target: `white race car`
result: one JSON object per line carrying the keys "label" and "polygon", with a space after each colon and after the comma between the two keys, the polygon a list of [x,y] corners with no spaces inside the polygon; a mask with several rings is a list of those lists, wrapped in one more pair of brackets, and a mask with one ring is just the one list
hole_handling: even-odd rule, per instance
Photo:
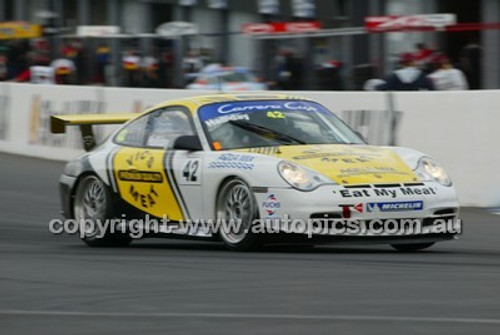
{"label": "white race car", "polygon": [[259,91],[268,89],[267,85],[258,81],[254,74],[247,68],[243,67],[222,67],[214,65],[207,67],[208,69],[203,71],[194,78],[193,82],[185,87],[188,89],[199,90],[210,90],[229,91],[233,92],[238,91]]}
{"label": "white race car", "polygon": [[[456,193],[448,176],[435,160],[414,150],[396,147],[379,147],[367,145],[358,135],[322,105],[310,100],[278,94],[258,94],[224,95],[220,94],[168,101],[139,114],[60,115],[52,117],[52,133],[65,133],[65,125],[79,125],[82,131],[86,153],[68,163],[60,180],[63,211],[66,217],[78,220],[82,225],[82,238],[89,246],[122,246],[131,242],[130,225],[116,229],[114,225],[106,225],[104,231],[91,221],[117,219],[122,223],[140,222],[139,227],[149,235],[222,240],[230,249],[245,250],[267,243],[291,242],[300,243],[386,243],[405,251],[423,249],[438,241],[452,239],[457,233],[448,223],[456,219],[459,208]],[[93,124],[125,123],[97,147],[92,132]],[[151,230],[146,217],[162,221]]]}

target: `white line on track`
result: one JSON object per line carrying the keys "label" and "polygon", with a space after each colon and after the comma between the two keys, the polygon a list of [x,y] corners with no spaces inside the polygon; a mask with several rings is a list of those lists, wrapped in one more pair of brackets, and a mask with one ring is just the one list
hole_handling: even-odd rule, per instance
{"label": "white line on track", "polygon": [[102,313],[94,312],[72,311],[52,311],[20,310],[0,310],[0,316],[47,316],[51,317],[55,316],[64,317],[104,317],[127,318],[208,318],[233,319],[255,319],[286,320],[314,320],[337,321],[363,321],[414,322],[437,323],[485,324],[500,325],[500,319],[463,318],[447,317],[421,317],[374,316],[352,315],[313,315],[291,314],[248,314],[226,313],[148,313],[106,312]]}

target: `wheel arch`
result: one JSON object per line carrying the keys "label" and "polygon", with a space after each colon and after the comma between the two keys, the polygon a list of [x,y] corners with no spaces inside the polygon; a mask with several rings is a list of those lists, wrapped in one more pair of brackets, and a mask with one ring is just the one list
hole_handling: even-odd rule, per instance
{"label": "wheel arch", "polygon": [[250,189],[255,200],[255,195],[253,191],[253,187],[246,177],[238,174],[230,174],[221,179],[216,189],[215,196],[214,194],[213,200],[214,198],[213,205],[213,214],[215,219],[217,219],[217,203],[220,192],[223,186],[228,182],[234,179],[238,179],[242,181],[246,184],[247,184]]}

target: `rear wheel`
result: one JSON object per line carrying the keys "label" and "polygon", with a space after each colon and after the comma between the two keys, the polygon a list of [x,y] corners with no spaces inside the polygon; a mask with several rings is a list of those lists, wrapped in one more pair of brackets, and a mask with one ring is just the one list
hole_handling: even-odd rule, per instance
{"label": "rear wheel", "polygon": [[260,245],[258,236],[252,232],[252,224],[258,217],[258,211],[254,195],[250,187],[242,180],[238,178],[234,178],[224,183],[219,192],[217,199],[216,212],[219,225],[219,235],[228,248],[241,251],[254,249]]}
{"label": "rear wheel", "polygon": [[[83,178],[77,187],[74,204],[74,216],[80,225],[81,239],[88,245],[94,247],[119,247],[128,245],[131,241],[131,237],[124,232],[116,231],[110,231],[115,229],[109,225],[105,225],[107,220],[113,219],[112,202],[109,190],[99,178],[93,175],[90,175]],[[102,232],[99,227],[107,227],[106,231]]]}
{"label": "rear wheel", "polygon": [[401,252],[411,252],[426,249],[435,244],[433,243],[421,243],[419,244],[395,244],[391,245],[393,248]]}

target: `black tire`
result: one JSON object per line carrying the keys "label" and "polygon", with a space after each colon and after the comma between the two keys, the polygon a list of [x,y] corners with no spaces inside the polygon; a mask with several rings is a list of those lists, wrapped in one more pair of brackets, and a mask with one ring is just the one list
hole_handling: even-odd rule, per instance
{"label": "black tire", "polygon": [[407,244],[395,244],[391,245],[392,247],[398,251],[403,252],[412,252],[421,250],[426,249],[434,245],[435,244],[431,242],[432,243]]}
{"label": "black tire", "polygon": [[[252,223],[259,217],[257,203],[254,195],[249,185],[239,178],[234,178],[225,182],[220,188],[217,196],[216,209],[216,217],[220,225],[218,234],[228,249],[239,251],[247,251],[257,249],[261,244],[261,237],[252,232]],[[221,221],[227,222],[231,220],[235,221],[241,220],[240,230],[236,231],[233,229],[224,229],[232,227],[230,225],[224,226]]]}
{"label": "black tire", "polygon": [[102,223],[106,220],[114,218],[113,207],[113,203],[110,190],[96,175],[89,175],[82,178],[77,187],[75,194],[75,198],[73,206],[73,211],[75,219],[80,223],[80,228],[81,238],[83,242],[92,247],[124,247],[131,243],[132,238],[125,232],[116,231],[116,229],[108,229],[105,233],[100,232],[96,225],[84,225],[84,220],[91,220],[95,222],[99,219]]}

